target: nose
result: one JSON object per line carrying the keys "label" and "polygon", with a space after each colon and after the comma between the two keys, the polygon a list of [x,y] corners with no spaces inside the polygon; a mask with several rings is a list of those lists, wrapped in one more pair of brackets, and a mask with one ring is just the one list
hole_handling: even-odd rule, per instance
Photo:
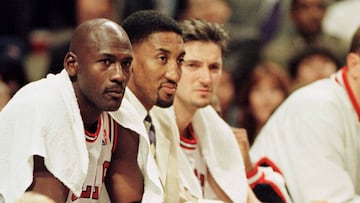
{"label": "nose", "polygon": [[203,84],[207,85],[209,84],[211,80],[210,73],[209,69],[207,67],[203,67],[200,69],[202,69],[200,77],[200,82]]}
{"label": "nose", "polygon": [[167,71],[165,75],[166,78],[172,81],[177,82],[180,80],[181,75],[182,71],[181,68],[181,64],[180,64],[176,62],[172,62],[174,63],[169,63],[168,68],[167,66]]}
{"label": "nose", "polygon": [[129,77],[127,73],[121,65],[120,63],[114,63],[113,67],[111,68],[110,79],[110,80],[114,82],[121,83],[125,81],[127,81],[128,77]]}

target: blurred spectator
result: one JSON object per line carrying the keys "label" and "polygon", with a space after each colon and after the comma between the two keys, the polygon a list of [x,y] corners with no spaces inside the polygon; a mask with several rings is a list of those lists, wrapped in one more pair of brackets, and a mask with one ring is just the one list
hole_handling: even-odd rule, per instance
{"label": "blurred spectator", "polygon": [[23,43],[17,40],[9,38],[10,39],[2,38],[0,40],[0,79],[3,83],[7,85],[9,92],[11,96],[15,94],[18,89],[25,85],[28,81],[25,70],[24,65],[25,50]]}
{"label": "blurred spectator", "polygon": [[326,49],[318,48],[309,48],[304,50],[300,53],[290,60],[289,67],[289,74],[292,80],[292,90],[300,87],[315,81],[324,78],[328,78],[332,74],[336,72],[341,65],[335,56],[331,52]]}
{"label": "blurred spectator", "polygon": [[243,81],[241,88],[238,92],[238,99],[237,103],[239,107],[239,112],[237,116],[237,122],[234,126],[244,128],[247,130],[250,146],[251,146],[262,127],[276,108],[281,104],[288,95],[290,86],[288,74],[280,66],[272,62],[261,62],[249,74],[246,80]]}
{"label": "blurred spectator", "polygon": [[28,82],[23,62],[25,54],[25,49],[23,43],[19,40],[11,38],[0,38],[0,110],[17,91]]}
{"label": "blurred spectator", "polygon": [[[76,12],[76,24],[79,24],[88,20],[95,18],[107,18],[112,20],[119,23],[122,15],[122,11],[124,4],[124,2],[120,0],[106,0],[102,1],[94,0],[76,0],[74,4]],[[49,54],[49,61],[47,67],[46,73],[59,73],[63,68],[63,56],[67,53],[70,39],[70,34],[68,39],[64,40],[64,42],[57,45],[53,47],[50,47]],[[139,1],[132,1],[137,3]]]}
{"label": "blurred spectator", "polygon": [[222,73],[216,91],[216,96],[217,102],[216,100],[214,101],[219,103],[217,105],[215,104],[215,108],[220,114],[223,118],[224,120],[228,121],[228,115],[232,108],[235,96],[235,86],[233,78],[233,76],[229,70],[223,68]]}
{"label": "blurred spectator", "polygon": [[[288,0],[229,0],[232,11],[232,15],[227,24],[227,28],[230,35],[230,42],[228,48],[229,51],[225,53],[224,59],[224,67],[232,72],[234,80],[241,81],[245,79],[244,76],[246,76],[251,70],[260,60],[260,51],[265,44],[277,34],[283,24],[285,17],[285,12],[288,6]],[[239,83],[235,83],[235,88],[239,90]]]}
{"label": "blurred spectator", "polygon": [[342,40],[324,32],[322,29],[322,23],[327,7],[327,0],[292,0],[290,8],[290,19],[292,23],[289,28],[289,31],[281,34],[266,45],[262,51],[262,57],[266,60],[271,60],[276,62],[286,69],[290,59],[300,51],[308,47],[314,46],[317,47],[323,47],[329,50],[342,62],[344,62],[348,47],[347,43]]}
{"label": "blurred spectator", "polygon": [[232,14],[232,10],[228,0],[210,0],[212,1],[204,0],[183,0],[178,2],[175,14],[175,19],[180,21],[182,20],[194,18],[198,18],[206,20],[210,22],[213,22],[221,24],[227,24]]}

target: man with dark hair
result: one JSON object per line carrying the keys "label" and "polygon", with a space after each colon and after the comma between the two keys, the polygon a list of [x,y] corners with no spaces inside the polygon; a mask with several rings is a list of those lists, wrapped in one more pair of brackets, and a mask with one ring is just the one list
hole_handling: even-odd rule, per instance
{"label": "man with dark hair", "polygon": [[155,131],[148,112],[155,105],[161,107],[168,107],[172,105],[177,88],[177,84],[180,79],[181,73],[181,66],[185,52],[183,46],[183,41],[180,28],[175,20],[167,16],[151,10],[144,10],[133,13],[124,20],[122,25],[128,34],[133,47],[133,52],[134,58],[131,69],[131,75],[125,95],[124,100],[131,103],[136,112],[131,118],[140,125],[140,136],[144,135],[149,136],[147,143],[148,154],[141,156],[151,168],[143,169],[144,181],[144,189],[143,202],[179,202],[179,185],[177,167],[177,153],[174,151],[176,143],[169,137],[163,136],[160,131]]}
{"label": "man with dark hair", "polygon": [[162,129],[165,133],[174,136],[177,141],[178,147],[180,175],[182,186],[181,197],[188,201],[209,201],[217,200],[223,202],[258,202],[247,183],[244,164],[241,154],[234,135],[230,126],[225,123],[210,104],[215,96],[215,90],[219,81],[222,69],[222,53],[226,48],[228,37],[226,32],[217,24],[201,20],[192,19],[182,22],[183,37],[186,54],[184,63],[182,67],[182,76],[179,82],[173,107],[166,109],[154,108],[150,114],[155,118],[157,129]]}
{"label": "man with dark hair", "polygon": [[[0,190],[5,202],[13,202],[26,191],[32,191],[46,196],[58,203],[63,202],[109,202],[105,187],[111,192],[110,197],[112,202],[126,202],[141,201],[143,186],[142,176],[137,161],[139,138],[119,124],[110,116],[109,112],[118,110],[122,102],[126,85],[130,76],[130,66],[133,58],[131,44],[125,31],[115,22],[105,19],[94,19],[79,25],[74,32],[69,50],[64,59],[64,69],[58,74],[30,83],[18,91],[3,109],[0,115]],[[122,113],[122,118],[129,119],[131,115]],[[121,158],[125,150],[128,159]]]}
{"label": "man with dark hair", "polygon": [[320,80],[295,91],[284,101],[271,117],[258,136],[250,151],[253,159],[265,156],[271,159],[283,173],[291,196],[294,202],[309,202],[313,200],[327,200],[335,202],[360,202],[360,144],[359,140],[360,130],[360,91],[360,28],[358,28],[352,39],[350,51],[347,55],[346,65],[328,78]]}

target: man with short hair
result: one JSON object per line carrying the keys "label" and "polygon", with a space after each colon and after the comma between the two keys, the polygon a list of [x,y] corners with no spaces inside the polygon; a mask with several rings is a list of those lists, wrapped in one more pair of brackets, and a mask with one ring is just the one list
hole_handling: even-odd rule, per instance
{"label": "man with short hair", "polygon": [[180,176],[182,185],[181,198],[185,201],[209,201],[217,200],[223,202],[258,202],[247,183],[244,164],[239,148],[232,130],[210,105],[215,94],[215,89],[220,78],[222,69],[222,54],[226,46],[228,36],[218,24],[214,24],[201,20],[194,19],[182,21],[183,35],[186,54],[182,68],[182,76],[179,82],[173,107],[166,109],[154,108],[151,113],[154,118],[155,126],[166,134],[174,136],[178,144],[177,148],[178,149]]}
{"label": "man with short hair", "polygon": [[[105,187],[113,192],[110,196],[111,202],[122,202],[121,200],[132,202],[141,201],[143,190],[142,176],[137,161],[139,138],[114,120],[109,113],[118,109],[122,103],[126,85],[130,76],[130,66],[133,59],[131,44],[127,35],[123,28],[114,22],[106,19],[93,19],[79,25],[75,30],[72,37],[69,50],[64,59],[64,68],[61,73],[55,75],[51,74],[45,78],[31,83],[20,89],[1,111],[0,118],[0,190],[5,202],[13,202],[28,190],[48,197],[58,203],[62,202],[109,202]],[[125,121],[131,114],[121,114]],[[126,151],[127,159],[123,159],[121,154]]]}
{"label": "man with short hair", "polygon": [[152,10],[142,10],[132,14],[125,19],[122,24],[125,30],[128,34],[133,47],[133,52],[134,58],[131,69],[131,75],[126,92],[124,100],[132,104],[132,108],[136,112],[132,115],[132,119],[139,124],[139,132],[140,136],[148,136],[146,150],[148,150],[148,154],[140,155],[139,159],[146,160],[146,164],[150,166],[151,170],[143,168],[142,170],[144,177],[144,189],[143,202],[179,202],[179,184],[177,168],[177,155],[174,149],[176,144],[171,137],[166,136],[157,131],[153,131],[154,128],[148,113],[153,106],[168,107],[172,105],[177,88],[177,84],[180,79],[181,73],[181,66],[185,52],[183,46],[183,40],[181,36],[181,30],[176,21],[168,16],[164,15]]}

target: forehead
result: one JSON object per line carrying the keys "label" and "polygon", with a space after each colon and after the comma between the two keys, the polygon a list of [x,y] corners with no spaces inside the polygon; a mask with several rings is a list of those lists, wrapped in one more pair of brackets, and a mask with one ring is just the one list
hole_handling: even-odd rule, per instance
{"label": "forehead", "polygon": [[161,50],[174,54],[178,54],[184,51],[183,42],[183,41],[182,37],[178,34],[174,32],[157,32],[150,34],[147,38],[140,42],[132,46],[136,47],[140,48],[140,49],[144,47],[150,48],[154,50]]}
{"label": "forehead", "polygon": [[101,53],[123,52],[129,53],[132,51],[132,47],[130,42],[125,32],[119,31],[121,30],[111,29],[106,29],[106,30],[94,33],[94,34],[90,36],[86,47],[85,52],[92,52],[90,51]]}
{"label": "forehead", "polygon": [[189,60],[208,61],[221,62],[222,60],[222,51],[220,46],[213,42],[195,41],[190,41],[185,43],[185,49],[186,53],[185,56],[185,60]]}

